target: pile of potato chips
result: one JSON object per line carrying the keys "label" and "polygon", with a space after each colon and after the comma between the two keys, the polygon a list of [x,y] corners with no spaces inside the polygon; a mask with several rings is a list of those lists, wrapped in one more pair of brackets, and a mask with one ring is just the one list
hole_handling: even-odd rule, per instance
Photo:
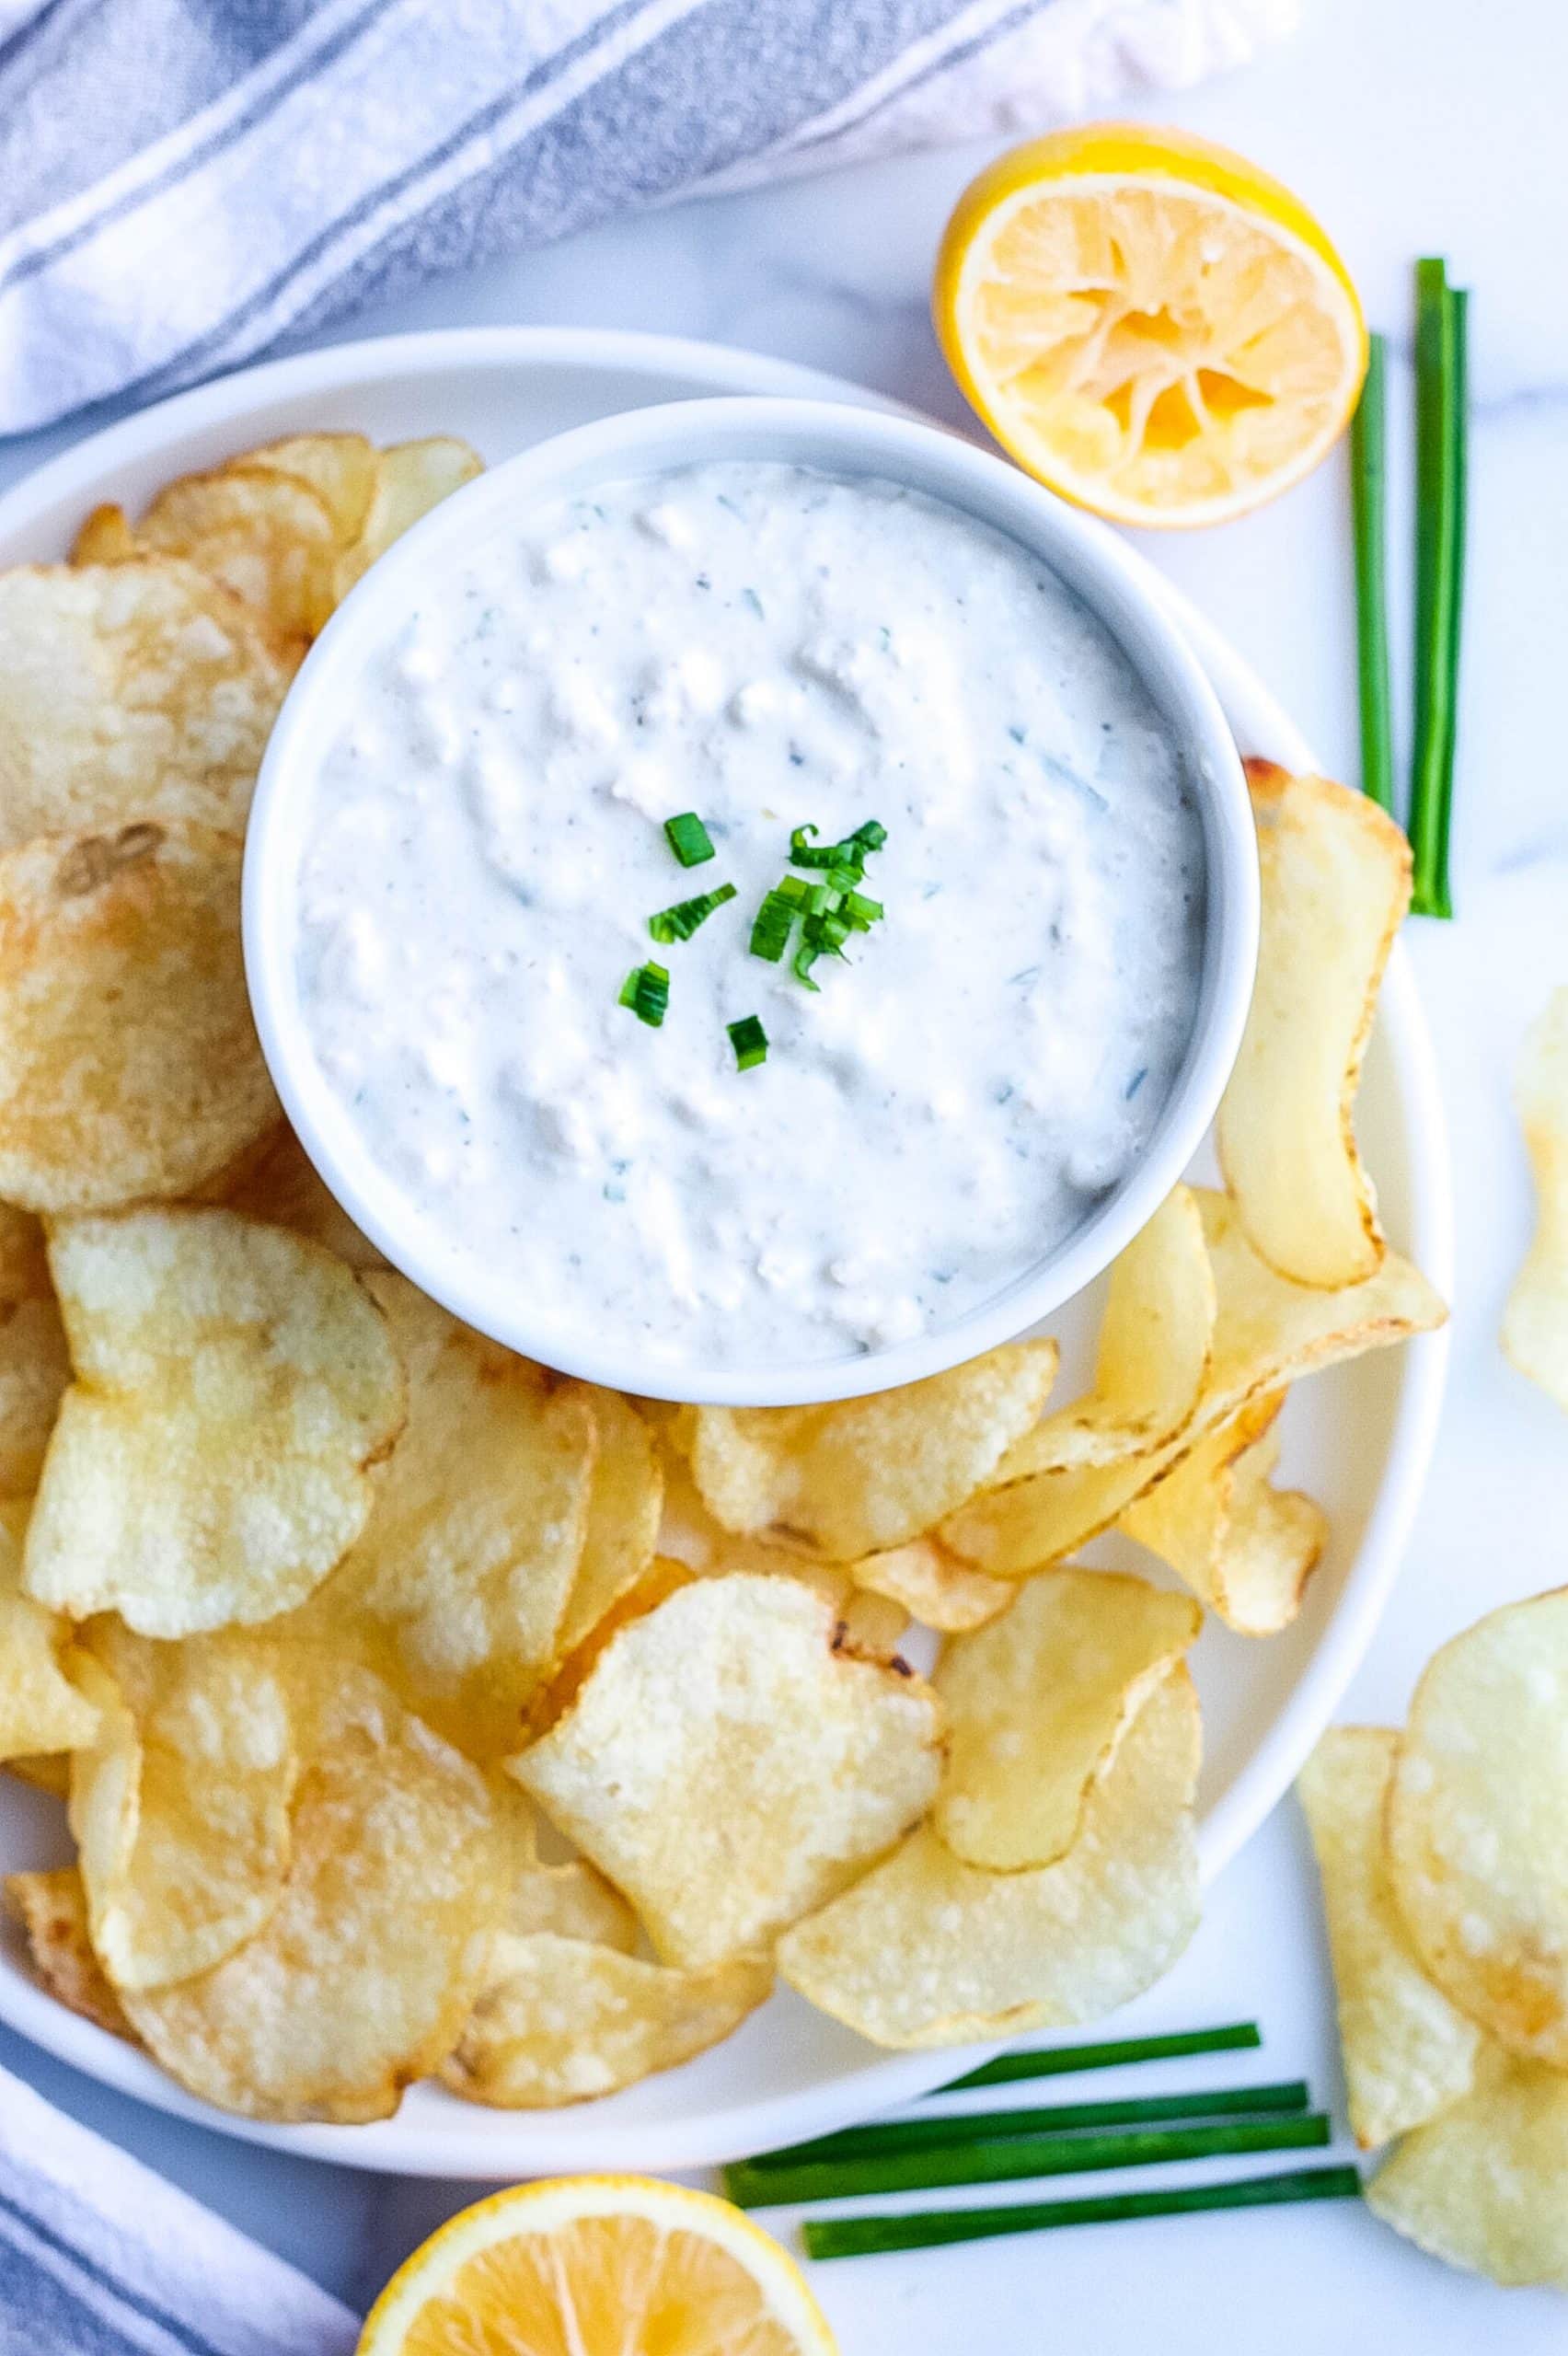
{"label": "pile of potato chips", "polygon": [[1352,2128],[1365,2149],[1394,2143],[1366,2194],[1373,2210],[1435,2255],[1506,2284],[1549,2283],[1568,2291],[1568,1590],[1500,1609],[1442,1648],[1422,1676],[1405,1729],[1336,1727],[1324,1738],[1298,1785],[1319,1860],[1335,1977]]}
{"label": "pile of potato chips", "polygon": [[[1179,1188],[1113,1271],[1091,1391],[1049,1412],[1056,1346],[1027,1340],[901,1392],[799,1411],[657,1406],[555,1376],[467,1330],[377,1259],[281,1124],[248,1016],[238,940],[239,843],[254,769],[305,641],[386,541],[478,464],[449,442],[378,452],[357,435],[297,436],[167,489],[139,521],[98,510],[70,564],[0,574],[0,1760],[67,1797],[76,1865],[12,1877],[8,1892],[39,1974],[63,2003],[144,2048],[198,2096],[253,2118],[355,2120],[385,2116],[421,2075],[482,2104],[538,2108],[608,2094],[723,2038],[783,1981],[880,2044],[917,2048],[1088,2019],[1136,1994],[1179,1954],[1198,1917],[1193,1807],[1202,1738],[1186,1655],[1207,1610],[1252,1635],[1287,1623],[1323,1541],[1320,1509],[1271,1485],[1278,1409],[1297,1377],[1442,1320],[1431,1288],[1383,1243],[1350,1120],[1361,1055],[1409,867],[1398,832],[1337,786],[1256,772],[1266,924],[1258,1002],[1220,1129],[1228,1193]],[[1163,1560],[1187,1592],[1068,1559],[1113,1524]]]}

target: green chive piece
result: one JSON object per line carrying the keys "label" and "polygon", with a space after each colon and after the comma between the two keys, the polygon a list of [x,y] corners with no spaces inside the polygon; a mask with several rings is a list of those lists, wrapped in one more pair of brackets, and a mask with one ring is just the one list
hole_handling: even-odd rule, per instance
{"label": "green chive piece", "polygon": [[843,913],[854,930],[868,930],[872,923],[882,920],[885,912],[882,904],[852,890],[845,894]]}
{"label": "green chive piece", "polygon": [[796,827],[791,832],[790,859],[793,865],[813,870],[846,870],[853,881],[860,880],[867,853],[880,849],[887,839],[887,829],[876,820],[866,821],[849,836],[836,844],[818,844],[814,840],[821,829],[809,823]]}
{"label": "green chive piece", "polygon": [[667,969],[650,961],[629,973],[618,997],[618,1003],[633,1011],[649,1027],[660,1028],[663,1022],[669,997],[669,975]]}
{"label": "green chive piece", "polygon": [[819,991],[820,986],[811,979],[811,969],[821,953],[809,942],[802,941],[792,962],[792,969],[797,979],[814,993]]}
{"label": "green chive piece", "polygon": [[882,848],[887,838],[887,828],[875,819],[863,822],[849,839],[863,844],[867,851],[877,851]]}
{"label": "green chive piece", "polygon": [[1416,706],[1409,826],[1413,860],[1412,911],[1446,918],[1453,914],[1448,875],[1466,525],[1468,366],[1468,294],[1448,285],[1444,261],[1429,257],[1417,263],[1416,392],[1417,396]]}
{"label": "green chive piece", "polygon": [[1001,2055],[935,2090],[941,2094],[1023,2080],[1220,2051],[1259,2050],[1263,2041],[1257,2023],[1235,2023],[1191,2031],[1161,2034],[1144,2038],[1013,2052]]}
{"label": "green chive piece", "polygon": [[714,911],[736,896],[736,886],[726,884],[715,890],[674,905],[657,913],[649,919],[650,934],[655,941],[665,944],[688,940]]}
{"label": "green chive piece", "polygon": [[910,2250],[1057,2228],[1143,2218],[1361,2197],[1361,2179],[1354,2165],[1315,2167],[1226,2182],[989,2208],[803,2221],[802,2235],[808,2256],[821,2259]]}
{"label": "green chive piece", "polygon": [[1366,795],[1384,810],[1392,810],[1393,756],[1386,562],[1387,513],[1387,350],[1383,335],[1369,336],[1367,371],[1352,428],[1351,445],[1362,785]]}
{"label": "green chive piece", "polygon": [[768,1042],[762,1022],[755,1015],[749,1015],[725,1026],[734,1051],[737,1069],[744,1071],[765,1063],[768,1051]]}
{"label": "green chive piece", "polygon": [[1159,2123],[1183,2119],[1216,2120],[1251,2116],[1306,2112],[1310,2098],[1307,2082],[1297,2081],[1229,2089],[997,2111],[902,2118],[841,2131],[755,2157],[744,2165],[759,2176],[779,2168],[895,2154],[907,2151],[952,2148],[972,2142],[998,2141],[1009,2137]]}
{"label": "green chive piece", "polygon": [[706,861],[716,856],[715,847],[702,820],[694,813],[685,813],[664,821],[664,830],[672,849],[683,867],[689,868]]}
{"label": "green chive piece", "polygon": [[770,962],[781,961],[795,919],[809,889],[799,878],[787,877],[765,896],[754,919],[749,941],[750,953]]}
{"label": "green chive piece", "polygon": [[1192,2126],[1007,2137],[988,2142],[872,2155],[855,2160],[756,2168],[745,2162],[725,2169],[727,2197],[743,2208],[1070,2175],[1285,2149],[1320,2148],[1330,2142],[1332,2129],[1327,2114],[1310,2113]]}

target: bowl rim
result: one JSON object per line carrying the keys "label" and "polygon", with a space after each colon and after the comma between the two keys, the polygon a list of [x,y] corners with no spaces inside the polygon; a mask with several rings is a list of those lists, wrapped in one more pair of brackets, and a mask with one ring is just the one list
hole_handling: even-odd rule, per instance
{"label": "bowl rim", "polygon": [[[258,1033],[283,1109],[326,1184],[387,1260],[456,1317],[506,1346],[570,1376],[651,1398],[737,1405],[796,1405],[847,1400],[937,1375],[1027,1332],[1090,1284],[1148,1222],[1209,1128],[1241,1040],[1255,970],[1259,920],[1256,840],[1241,761],[1215,689],[1164,600],[1151,593],[1135,557],[1105,525],[1060,501],[1005,460],[926,422],[800,396],[724,395],[631,410],[551,435],[465,485],[414,525],[363,575],[311,648],[286,698],[266,749],[249,816],[243,884],[244,955]],[[1089,606],[1142,679],[1178,741],[1203,824],[1207,897],[1198,1002],[1184,1060],[1150,1140],[1127,1174],[1067,1237],[1000,1291],[952,1321],[881,1350],[783,1366],[646,1359],[625,1342],[531,1318],[525,1299],[436,1234],[432,1216],[373,1169],[344,1117],[312,1054],[293,987],[291,902],[300,837],[292,825],[331,715],[337,684],[400,618],[405,585],[514,509],[586,484],[734,456],[785,459],[905,483],[997,528],[1049,564]]]}

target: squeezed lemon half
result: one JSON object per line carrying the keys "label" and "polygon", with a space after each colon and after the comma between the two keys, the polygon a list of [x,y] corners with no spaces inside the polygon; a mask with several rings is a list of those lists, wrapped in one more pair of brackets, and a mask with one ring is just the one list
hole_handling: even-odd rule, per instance
{"label": "squeezed lemon half", "polygon": [[1181,133],[1108,123],[1065,132],[1014,149],[982,174],[960,198],[940,246],[932,292],[935,326],[950,364],[979,415],[1021,466],[1058,493],[1114,520],[1150,526],[1215,523],[1248,511],[1301,478],[1322,457],[1353,415],[1366,365],[1366,334],[1358,297],[1345,267],[1318,223],[1288,191],[1237,154]]}

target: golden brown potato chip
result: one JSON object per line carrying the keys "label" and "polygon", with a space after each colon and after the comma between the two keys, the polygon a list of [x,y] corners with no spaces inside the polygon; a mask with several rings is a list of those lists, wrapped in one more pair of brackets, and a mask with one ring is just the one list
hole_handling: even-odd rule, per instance
{"label": "golden brown potato chip", "polygon": [[508,2108],[555,2108],[607,2095],[691,2059],[728,2036],[770,1992],[773,1972],[767,1963],[744,1957],[695,1971],[674,1969],[572,1939],[540,1933],[530,1936],[500,1935],[494,1943],[489,1979],[441,2075],[450,2090],[474,2102]]}
{"label": "golden brown potato chip", "polygon": [[341,599],[374,561],[399,537],[448,495],[483,471],[483,462],[468,445],[453,437],[437,436],[386,447],[377,454],[375,487],[360,534],[340,560],[335,579],[336,597]]}
{"label": "golden brown potato chip", "polygon": [[236,833],[242,831],[260,756],[302,651],[296,641],[280,639],[261,616],[193,567],[170,558],[99,566],[19,567],[0,573],[0,851],[45,834],[117,830],[130,824],[189,821]]}
{"label": "golden brown potato chip", "polygon": [[525,1714],[525,1740],[533,1741],[552,1727],[582,1689],[597,1660],[615,1635],[699,1576],[676,1557],[657,1556],[638,1584],[620,1598],[572,1650],[559,1660],[547,1680],[531,1697]]}
{"label": "golden brown potato chip", "polygon": [[709,1510],[726,1529],[744,1534],[782,1528],[832,1559],[848,1561],[915,1540],[969,1496],[994,1471],[1006,1450],[1037,1418],[1054,1380],[1058,1357],[1054,1342],[1010,1344],[940,1375],[891,1391],[822,1407],[757,1409],[703,1406],[697,1413],[691,1462],[696,1485]]}
{"label": "golden brown potato chip", "polygon": [[1453,2001],[1505,2045],[1524,2055],[1568,2071],[1568,1843],[1563,1835],[1568,1765],[1568,1588],[1495,1611],[1436,1652],[1417,1686],[1390,1784],[1386,1827],[1389,1877],[1398,1903],[1425,1970]]}
{"label": "golden brown potato chip", "polygon": [[1094,1381],[1090,1394],[1038,1423],[1010,1448],[993,1475],[998,1484],[1036,1473],[1085,1466],[1113,1465],[1149,1452],[1183,1430],[1193,1416],[1207,1374],[1216,1312],[1216,1292],[1198,1201],[1192,1189],[1180,1184],[1113,1265],[1099,1339]]}
{"label": "golden brown potato chip", "polygon": [[1502,1348],[1512,1364],[1568,1411],[1568,987],[1556,991],[1527,1035],[1516,1080],[1516,1103],[1533,1173],[1536,1195],[1536,1229],[1530,1246],[1509,1296],[1502,1330]]}
{"label": "golden brown potato chip", "polygon": [[239,460],[211,471],[179,478],[163,488],[134,527],[139,549],[187,560],[262,612],[281,635],[310,637],[322,629],[335,604],[334,577],[340,542],[328,503],[308,482],[293,474]]}
{"label": "golden brown potato chip", "polygon": [[652,1433],[633,1406],[617,1392],[585,1384],[578,1386],[591,1405],[596,1434],[585,1541],[557,1641],[563,1653],[578,1646],[619,1600],[635,1588],[653,1562],[662,1517],[663,1480]]}
{"label": "golden brown potato chip", "polygon": [[376,483],[378,453],[367,437],[354,432],[301,433],[281,438],[248,452],[237,462],[248,468],[270,468],[306,483],[326,504],[340,546],[348,548],[363,531]]}
{"label": "golden brown potato chip", "polygon": [[361,1532],[371,1506],[370,1466],[391,1447],[405,1413],[403,1372],[383,1315],[352,1272],[316,1244],[223,1210],[179,1207],[60,1222],[52,1232],[51,1260],[76,1371],[52,1434],[26,1544],[25,1587],[39,1600],[79,1617],[114,1608],[140,1633],[167,1637],[268,1618],[306,1600]]}
{"label": "golden brown potato chip", "polygon": [[128,561],[138,554],[134,533],[123,508],[115,503],[100,503],[90,512],[79,530],[72,549],[71,562],[75,567]]}
{"label": "golden brown potato chip", "polygon": [[931,1822],[949,1848],[964,1862],[1005,1873],[1051,1865],[1067,1853],[1076,1840],[1090,1794],[1112,1768],[1122,1741],[1149,1694],[1197,1638],[1202,1616],[1193,1600],[1115,1573],[1066,1565],[1019,1585],[1009,1611],[986,1627],[946,1643],[932,1679],[947,1715],[951,1756]]}
{"label": "golden brown potato chip", "polygon": [[23,1929],[32,1966],[45,1989],[68,2009],[110,2032],[128,2038],[133,2036],[117,1997],[94,1952],[89,1936],[86,1897],[77,1869],[73,1865],[52,1870],[17,1873],[6,1877],[3,1888],[7,1904]]}
{"label": "golden brown potato chip", "polygon": [[0,1500],[0,1761],[25,1759],[29,1754],[67,1751],[92,1739],[97,1723],[94,1708],[65,1673],[64,1663],[68,1625],[21,1591],[22,1552],[29,1511],[26,1500]]}
{"label": "golden brown potato chip", "polygon": [[121,1988],[157,1988],[211,1968],[262,1926],[277,1902],[288,1865],[290,1807],[299,1766],[287,1659],[266,1635],[226,1630],[170,1646],[138,1637],[108,1615],[84,1633],[84,1642],[114,1681],[122,1708],[105,1713],[98,1740],[75,1753],[72,1819],[100,1821],[105,1807],[127,1807],[131,1824],[113,1840],[81,1843],[81,1863],[96,1949],[113,1983]]}
{"label": "golden brown potato chip", "polygon": [[1297,1786],[1317,1855],[1336,1987],[1339,2025],[1351,2126],[1360,2147],[1370,2150],[1431,2118],[1468,2092],[1482,2039],[1475,2025],[1455,2008],[1422,1970],[1388,1882],[1383,1841],[1384,1805],[1399,1738],[1393,1730],[1343,1726],[1328,1730],[1302,1771]]}
{"label": "golden brown potato chip", "polygon": [[386,1267],[386,1261],[326,1187],[287,1122],[282,1122],[204,1192],[204,1196],[243,1215],[287,1228],[325,1246],[358,1272]]}
{"label": "golden brown potato chip", "polygon": [[510,1882],[510,1855],[496,1799],[479,1772],[405,1710],[375,1677],[351,1668],[328,1693],[315,1750],[294,1794],[289,1874],[265,1927],[213,1969],[165,1989],[122,1992],[127,2015],[156,2058],[189,2090],[227,2110],[259,2119],[362,2120],[390,2115],[404,2085],[437,2068],[454,2045],[483,1978],[492,1936],[503,1915]]}
{"label": "golden brown potato chip", "polygon": [[1390,1252],[1374,1277],[1332,1293],[1283,1280],[1251,1249],[1228,1196],[1199,1188],[1197,1195],[1216,1288],[1217,1312],[1209,1369],[1195,1413],[1186,1429],[1159,1449],[1120,1463],[1035,1474],[989,1489],[944,1521],[940,1535],[959,1556],[996,1575],[1017,1575],[1059,1558],[1115,1521],[1206,1433],[1229,1421],[1253,1401],[1300,1377],[1439,1325],[1447,1312],[1431,1286],[1411,1264]]}
{"label": "golden brown potato chip", "polygon": [[36,1297],[8,1297],[0,1289],[0,1497],[29,1496],[36,1487],[60,1403],[71,1373],[63,1328],[52,1293],[47,1289]]}
{"label": "golden brown potato chip", "polygon": [[43,1753],[20,1755],[2,1762],[6,1772],[35,1788],[63,1801],[68,1799],[70,1785],[70,1753]]}
{"label": "golden brown potato chip", "polygon": [[1121,1529],[1171,1566],[1227,1625],[1246,1635],[1272,1635],[1293,1621],[1326,1539],[1327,1519],[1313,1499],[1299,1492],[1276,1490],[1270,1481],[1280,1453],[1275,1422],[1285,1399],[1280,1392],[1251,1403],[1238,1416],[1205,1434],[1183,1458],[1122,1516]]}
{"label": "golden brown potato chip", "polygon": [[1568,2075],[1492,2050],[1483,2055],[1473,2091],[1404,2138],[1366,2187],[1366,2199],[1374,2213],[1433,2256],[1509,2286],[1540,2284],[1568,2291]]}
{"label": "golden brown potato chip", "polygon": [[1010,2036],[1033,2027],[1078,2024],[1111,2011],[1151,1985],[1178,1958],[1197,1926],[1200,1907],[1191,1807],[1202,1741],[1196,1696],[1184,1667],[1177,1667],[1150,1692],[1102,1781],[1091,1792],[1074,1846],[1056,1864],[1032,1871],[999,1874],[966,1865],[927,1824],[845,1893],[787,1932],[777,1949],[779,1974],[809,2001],[877,2044],[896,2048],[924,2048]]}
{"label": "golden brown potato chip", "polygon": [[105,835],[56,836],[0,856],[0,1190],[13,1203],[52,1213],[116,1208],[133,1201],[181,1195],[209,1176],[274,1122],[278,1109],[250,1013],[239,934],[241,843],[189,825],[139,823]]}
{"label": "golden brown potato chip", "polygon": [[695,1969],[767,1947],[778,1930],[838,1888],[894,1842],[933,1798],[940,1766],[940,1715],[931,1690],[913,1674],[837,1650],[834,1608],[796,1581],[746,1573],[690,1582],[612,1638],[563,1718],[509,1769],[548,1815],[634,1903],[663,1960]]}
{"label": "golden brown potato chip", "polygon": [[979,1573],[952,1554],[936,1538],[924,1537],[901,1547],[866,1555],[849,1566],[856,1588],[893,1600],[926,1627],[946,1634],[981,1627],[1008,1607],[1017,1590],[1013,1582]]}
{"label": "golden brown potato chip", "polygon": [[408,1424],[377,1483],[370,1521],[321,1600],[323,1610],[380,1623],[395,1639],[398,1688],[438,1730],[472,1756],[502,1756],[522,1740],[522,1709],[554,1661],[559,1632],[584,1549],[594,1467],[595,1425],[585,1387],[567,1384],[465,1327],[400,1276],[384,1271],[363,1280],[386,1316],[409,1380]]}
{"label": "golden brown potato chip", "polygon": [[1258,830],[1262,895],[1259,967],[1248,1024],[1216,1121],[1221,1166],[1253,1248],[1278,1272],[1305,1284],[1334,1288],[1363,1282],[1378,1269],[1384,1251],[1373,1185],[1356,1150],[1353,1107],[1383,971],[1410,900],[1412,864],[1408,841],[1394,821],[1364,795],[1319,777],[1292,777],[1270,763],[1247,765]]}

